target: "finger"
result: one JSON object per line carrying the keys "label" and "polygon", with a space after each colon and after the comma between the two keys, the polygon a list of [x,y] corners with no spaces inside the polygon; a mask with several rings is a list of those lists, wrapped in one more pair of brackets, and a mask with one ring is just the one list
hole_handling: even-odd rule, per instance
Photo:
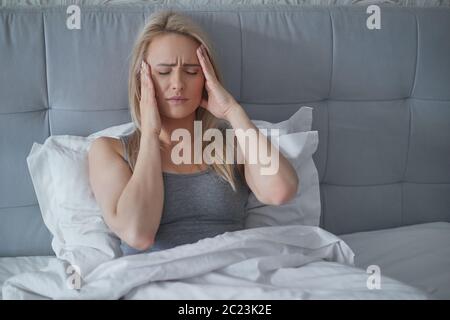
{"label": "finger", "polygon": [[157,96],[154,84],[152,78],[150,70],[150,65],[143,60],[141,64],[143,77],[142,88],[143,96],[146,102],[152,104],[152,105],[156,105],[156,100]]}
{"label": "finger", "polygon": [[154,92],[154,88],[152,79],[151,77],[150,66],[144,59],[143,61],[144,69],[147,76],[148,86],[152,92]]}
{"label": "finger", "polygon": [[203,53],[202,46],[199,46],[197,50],[197,54],[204,74],[206,79],[209,80],[210,80],[210,77],[208,67],[206,63],[206,61]]}
{"label": "finger", "polygon": [[207,70],[212,78],[217,79],[215,72],[209,57],[208,53],[206,49],[202,44],[200,47],[202,55],[202,57],[206,65],[207,69]]}
{"label": "finger", "polygon": [[145,101],[147,99],[148,85],[148,81],[146,73],[144,67],[143,62],[141,65],[140,75],[142,76],[140,77],[141,83],[141,101]]}

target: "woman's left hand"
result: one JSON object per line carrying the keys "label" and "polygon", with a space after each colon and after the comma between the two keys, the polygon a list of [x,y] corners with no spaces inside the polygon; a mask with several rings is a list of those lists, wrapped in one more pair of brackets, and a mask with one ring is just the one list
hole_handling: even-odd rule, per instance
{"label": "woman's left hand", "polygon": [[221,84],[218,80],[216,76],[212,65],[209,59],[206,49],[201,45],[197,50],[198,59],[199,59],[205,79],[205,85],[208,95],[208,100],[202,99],[200,106],[206,109],[213,114],[217,118],[225,119],[232,109],[236,106],[237,102],[233,97]]}

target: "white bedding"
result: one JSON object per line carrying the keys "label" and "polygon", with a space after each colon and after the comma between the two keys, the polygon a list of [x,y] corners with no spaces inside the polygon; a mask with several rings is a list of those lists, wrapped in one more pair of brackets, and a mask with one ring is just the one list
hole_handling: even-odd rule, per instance
{"label": "white bedding", "polygon": [[339,236],[353,249],[355,256],[355,265],[364,269],[373,264],[379,265],[381,273],[421,289],[429,293],[433,299],[450,299],[450,223],[444,222],[435,222],[367,232],[362,232]]}
{"label": "white bedding", "polygon": [[2,289],[3,299],[218,299],[425,299],[430,297],[422,291],[382,275],[381,282],[381,289],[368,289],[367,284],[369,274],[353,266],[354,255],[351,249],[339,238],[317,227],[301,226],[281,226],[250,229],[228,233],[164,251],[123,257],[102,263],[86,276],[81,272],[81,286],[79,290],[71,289],[68,284],[67,263],[54,257],[39,261],[48,265],[39,267],[40,271],[26,270],[5,280]]}
{"label": "white bedding", "polygon": [[[9,278],[13,276],[21,273],[30,272],[36,271],[48,265],[51,259],[56,260],[56,256],[31,256],[27,257],[26,256],[22,257],[0,257],[0,288],[3,287],[3,283]],[[0,291],[0,299],[2,298],[1,289]]]}

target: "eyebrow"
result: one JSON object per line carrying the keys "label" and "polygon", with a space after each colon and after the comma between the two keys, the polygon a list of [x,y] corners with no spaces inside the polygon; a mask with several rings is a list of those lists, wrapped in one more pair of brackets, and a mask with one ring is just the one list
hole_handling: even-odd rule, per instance
{"label": "eyebrow", "polygon": [[[192,67],[200,67],[200,65],[198,64],[183,64],[183,66]],[[157,66],[176,66],[176,64],[171,64],[163,63],[159,63],[161,64],[157,64]]]}

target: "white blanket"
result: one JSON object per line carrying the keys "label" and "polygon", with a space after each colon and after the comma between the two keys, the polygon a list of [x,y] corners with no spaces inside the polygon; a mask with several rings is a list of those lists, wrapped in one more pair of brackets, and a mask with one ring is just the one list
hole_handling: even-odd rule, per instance
{"label": "white blanket", "polygon": [[81,280],[78,287],[77,275],[66,261],[55,259],[51,260],[47,266],[38,271],[19,274],[6,280],[2,289],[3,299],[425,299],[429,298],[424,292],[395,280],[381,276],[380,289],[369,289],[367,283],[370,276],[366,271],[354,267],[354,253],[341,239],[318,227],[302,226],[281,226],[250,229],[227,233],[192,244],[187,244],[163,251],[127,256],[102,263],[88,274],[84,275],[81,269]]}

